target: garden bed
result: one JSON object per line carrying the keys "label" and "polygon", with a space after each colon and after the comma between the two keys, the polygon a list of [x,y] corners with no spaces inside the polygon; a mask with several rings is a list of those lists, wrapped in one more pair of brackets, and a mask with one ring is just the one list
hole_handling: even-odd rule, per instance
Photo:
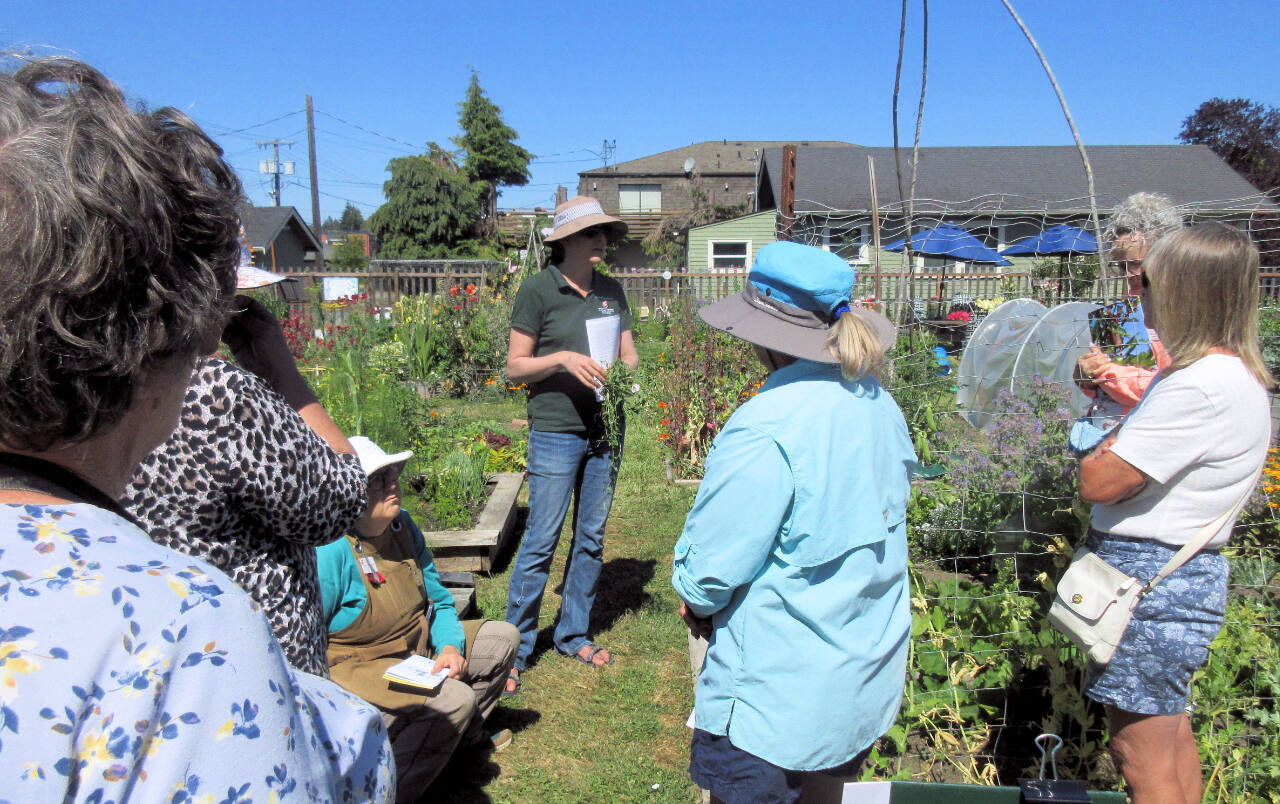
{"label": "garden bed", "polygon": [[525,472],[493,474],[488,480],[489,492],[487,500],[472,529],[458,530],[426,531],[423,535],[431,549],[437,568],[442,572],[462,572],[489,571],[497,557],[508,542],[515,528],[517,501],[524,482]]}

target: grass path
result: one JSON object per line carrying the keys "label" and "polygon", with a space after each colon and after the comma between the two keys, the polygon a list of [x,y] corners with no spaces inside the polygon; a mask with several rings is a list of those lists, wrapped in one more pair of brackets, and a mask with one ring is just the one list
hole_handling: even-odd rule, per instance
{"label": "grass path", "polygon": [[[494,728],[510,727],[517,737],[504,752],[456,757],[421,801],[440,802],[540,802],[613,801],[696,802],[698,793],[687,777],[689,730],[684,725],[693,704],[685,628],[678,615],[679,600],[670,586],[672,550],[695,491],[665,484],[661,451],[652,426],[638,415],[628,425],[628,438],[605,540],[605,559],[592,618],[592,634],[596,643],[609,648],[615,657],[614,665],[597,671],[560,655],[551,647],[550,633],[560,601],[558,590],[571,535],[565,526],[542,606],[540,638],[520,695],[504,701],[490,721]],[[482,617],[504,618],[511,559],[507,558],[491,576],[477,575],[477,598]]]}

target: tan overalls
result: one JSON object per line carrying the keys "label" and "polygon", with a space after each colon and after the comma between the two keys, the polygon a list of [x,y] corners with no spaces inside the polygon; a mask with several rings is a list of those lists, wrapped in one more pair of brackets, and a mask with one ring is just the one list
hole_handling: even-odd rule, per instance
{"label": "tan overalls", "polygon": [[371,557],[386,582],[374,583],[362,572],[368,602],[354,621],[342,630],[330,634],[328,656],[332,680],[380,708],[386,721],[397,765],[397,802],[415,802],[451,757],[456,746],[477,743],[483,738],[482,723],[499,701],[519,638],[518,630],[503,621],[464,620],[466,670],[460,679],[449,678],[435,691],[423,692],[392,685],[381,677],[386,669],[414,653],[432,656],[428,621],[430,605],[411,535],[397,520],[373,540],[345,537],[356,558]]}

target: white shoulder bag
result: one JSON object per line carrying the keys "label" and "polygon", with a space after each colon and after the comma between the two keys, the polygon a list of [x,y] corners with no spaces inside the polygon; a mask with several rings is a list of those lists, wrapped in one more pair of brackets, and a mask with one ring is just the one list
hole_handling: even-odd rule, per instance
{"label": "white shoulder bag", "polygon": [[1229,518],[1233,517],[1244,504],[1256,483],[1251,481],[1242,499],[1202,529],[1194,538],[1181,548],[1147,584],[1112,567],[1086,547],[1079,548],[1057,586],[1054,600],[1048,614],[1048,620],[1094,663],[1104,665],[1110,661],[1126,630],[1134,610],[1142,598],[1169,575],[1188,561],[1214,537]]}

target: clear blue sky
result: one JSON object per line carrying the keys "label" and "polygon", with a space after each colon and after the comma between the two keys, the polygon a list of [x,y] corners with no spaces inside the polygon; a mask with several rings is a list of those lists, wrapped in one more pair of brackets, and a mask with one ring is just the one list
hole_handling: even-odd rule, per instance
{"label": "clear blue sky", "polygon": [[[296,140],[281,158],[296,160],[298,172],[285,186],[281,198],[311,220],[303,96],[314,97],[322,215],[337,216],[349,198],[367,215],[381,203],[387,161],[457,135],[457,109],[473,68],[523,145],[537,155],[529,186],[503,190],[501,207],[550,205],[557,183],[576,190],[577,171],[599,166],[602,139],[616,140],[617,162],[708,139],[832,139],[879,146],[892,144],[891,108],[901,3],[889,0],[593,3],[420,2],[358,3],[222,0],[82,2],[20,0],[0,20],[0,46],[47,48],[73,54],[100,68],[139,100],[185,109],[223,145],[255,204],[270,204],[256,140]],[[1280,3],[1276,0],[1066,0],[1015,0],[1014,5],[1044,49],[1087,145],[1175,143],[1183,118],[1210,96],[1243,97],[1280,107]],[[999,0],[936,0],[930,5],[928,76],[922,143],[926,145],[1070,144],[1070,131],[1034,53]],[[902,142],[911,143],[921,70],[920,1],[912,0],[899,109]]]}

